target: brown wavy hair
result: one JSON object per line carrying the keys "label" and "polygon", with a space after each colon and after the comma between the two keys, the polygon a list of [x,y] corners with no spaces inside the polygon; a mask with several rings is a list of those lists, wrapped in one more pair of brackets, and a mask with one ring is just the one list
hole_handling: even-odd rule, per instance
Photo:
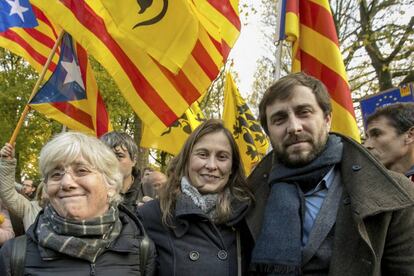
{"label": "brown wavy hair", "polygon": [[178,155],[171,161],[167,170],[168,179],[166,184],[161,188],[159,197],[163,223],[168,226],[173,227],[172,223],[173,213],[175,209],[175,205],[178,195],[181,194],[181,180],[184,176],[188,177],[188,163],[194,146],[203,136],[213,133],[222,132],[227,137],[232,150],[232,167],[231,174],[225,188],[220,192],[216,208],[216,214],[215,223],[219,224],[226,222],[229,218],[232,212],[231,205],[231,201],[235,199],[248,202],[253,200],[253,196],[247,184],[245,175],[238,147],[230,131],[226,128],[221,120],[215,119],[209,119],[194,130],[186,141]]}

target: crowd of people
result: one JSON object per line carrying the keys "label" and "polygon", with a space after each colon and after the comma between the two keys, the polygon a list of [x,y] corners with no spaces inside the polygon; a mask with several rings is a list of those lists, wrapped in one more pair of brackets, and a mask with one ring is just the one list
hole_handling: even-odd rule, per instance
{"label": "crowd of people", "polygon": [[[165,173],[146,167],[141,174],[138,167],[138,146],[128,134],[114,131],[98,138],[75,132],[61,133],[53,138],[42,148],[39,159],[42,182],[38,185],[26,180],[20,188],[15,184],[16,162],[13,145],[6,143],[0,152],[0,275],[283,275],[414,275],[414,103],[396,104],[377,109],[366,121],[366,138],[363,145],[343,135],[331,132],[332,108],[329,93],[320,81],[303,73],[295,73],[281,78],[267,89],[259,105],[259,120],[272,145],[272,149],[246,178],[236,141],[220,119],[209,119],[192,132],[177,156],[172,159]],[[12,222],[12,215],[23,222],[23,235],[17,231]]]}

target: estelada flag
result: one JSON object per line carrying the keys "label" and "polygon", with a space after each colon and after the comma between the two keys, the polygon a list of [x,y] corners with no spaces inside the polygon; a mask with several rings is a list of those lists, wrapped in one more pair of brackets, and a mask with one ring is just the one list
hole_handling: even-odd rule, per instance
{"label": "estelada flag", "polygon": [[[202,96],[216,77],[227,56],[223,54],[223,43],[214,39],[206,29],[199,23],[198,37],[191,54],[181,69],[175,74],[163,66],[153,58],[144,50],[130,43],[126,43],[111,34],[105,22],[99,6],[100,1],[88,0],[83,1],[67,0],[33,0],[39,7],[83,45],[91,55],[106,68],[108,72],[114,79],[124,97],[146,126],[150,127],[154,134],[160,134],[173,123],[188,109],[190,105]],[[235,9],[228,1],[223,1],[228,9]],[[171,29],[167,28],[157,34],[161,36],[166,32],[171,32]],[[117,5],[123,5],[123,1],[118,1]],[[237,15],[238,11],[232,13]]]}
{"label": "estelada flag", "polygon": [[[0,33],[0,46],[8,49],[24,58],[40,73],[58,37],[59,28],[48,19],[35,5],[31,5],[27,0],[22,0],[18,1],[4,1],[0,2],[2,26],[9,26]],[[68,50],[73,51],[72,55],[76,56],[84,89],[84,96],[76,100],[68,101],[39,101],[39,96],[37,96],[37,103],[33,103],[31,107],[43,113],[47,116],[56,120],[72,129],[93,134],[99,136],[112,129],[105,106],[99,92],[85,50],[79,46]],[[46,73],[47,80],[56,69],[63,65],[59,64],[61,49],[59,48]],[[10,14],[15,17],[12,25],[4,20],[5,16]],[[67,88],[64,93],[68,94],[72,93]],[[72,92],[79,95],[79,91]],[[13,10],[18,11],[13,15]]]}

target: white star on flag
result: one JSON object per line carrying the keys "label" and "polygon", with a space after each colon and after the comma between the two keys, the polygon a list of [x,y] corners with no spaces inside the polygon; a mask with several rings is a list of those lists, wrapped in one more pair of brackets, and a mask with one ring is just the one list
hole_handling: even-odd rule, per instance
{"label": "white star on flag", "polygon": [[11,7],[11,9],[9,15],[17,14],[24,23],[24,18],[23,13],[29,10],[29,8],[20,5],[20,4],[19,0],[11,1],[13,0],[6,0],[7,2]]}
{"label": "white star on flag", "polygon": [[82,79],[81,74],[80,68],[76,63],[74,57],[71,62],[68,62],[62,61],[62,66],[65,70],[67,73],[63,84],[68,84],[66,83],[74,82],[78,83],[80,87],[85,90],[84,84]]}

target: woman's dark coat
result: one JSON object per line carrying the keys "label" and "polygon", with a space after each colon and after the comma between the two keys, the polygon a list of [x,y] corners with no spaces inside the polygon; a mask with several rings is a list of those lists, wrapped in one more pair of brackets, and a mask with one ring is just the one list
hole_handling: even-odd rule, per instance
{"label": "woman's dark coat", "polygon": [[[88,275],[111,276],[140,275],[140,241],[142,238],[142,230],[136,217],[125,208],[120,206],[120,219],[123,225],[121,232],[117,239],[98,257],[95,263],[91,263],[88,261],[67,256],[55,251],[54,256],[46,259],[41,257],[42,247],[39,247],[36,231],[39,216],[31,227],[26,231],[27,239],[27,247],[25,259],[25,275],[39,275],[52,276],[59,275],[81,276]],[[0,260],[0,275],[10,275],[11,264],[10,259],[13,243],[12,239],[1,249]],[[148,252],[149,256],[147,266],[148,275],[152,275],[154,270],[155,258],[155,249],[152,243]]]}
{"label": "woman's dark coat", "polygon": [[[237,259],[236,234],[237,231],[243,235],[248,232],[241,222],[243,216],[247,210],[248,204],[233,204],[234,210],[232,218],[225,224],[221,225],[216,225],[205,215],[201,209],[196,206],[188,196],[184,195],[180,195],[177,200],[173,221],[174,227],[167,227],[162,223],[160,205],[159,201],[155,200],[147,203],[143,206],[138,208],[138,215],[143,223],[150,238],[154,241],[158,255],[156,265],[157,275],[194,275],[198,276],[207,275],[237,275],[238,267]],[[249,249],[243,248],[241,253],[243,260],[239,263],[246,265],[248,256],[244,254]],[[246,237],[242,236],[240,240],[245,241]]]}

